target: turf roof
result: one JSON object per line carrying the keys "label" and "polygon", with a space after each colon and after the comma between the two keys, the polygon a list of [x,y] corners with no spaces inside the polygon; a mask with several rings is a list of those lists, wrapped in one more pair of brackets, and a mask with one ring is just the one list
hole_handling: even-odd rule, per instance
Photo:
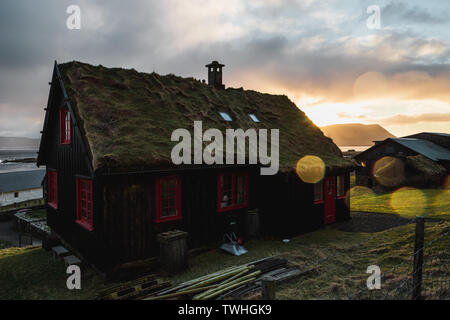
{"label": "turf roof", "polygon": [[[224,90],[216,89],[192,78],[184,78],[176,76],[141,73],[133,69],[109,68],[77,62],[71,62],[58,65],[65,87],[80,126],[88,144],[94,169],[107,168],[113,169],[128,168],[165,168],[173,166],[170,157],[171,151],[176,142],[170,140],[172,131],[178,128],[188,129],[193,137],[193,121],[203,121],[203,131],[209,128],[217,128],[223,132],[227,128],[254,128],[279,129],[280,141],[280,171],[294,171],[297,159],[308,154],[317,155],[323,159],[328,169],[353,167],[354,163],[343,158],[339,149],[330,138],[325,137],[319,128],[292,102],[284,95],[265,94],[250,90],[228,88]],[[218,112],[223,111],[232,116],[233,122],[223,121]],[[255,124],[248,115],[254,113],[261,122]]]}
{"label": "turf roof", "polygon": [[427,176],[437,176],[444,175],[446,171],[444,167],[422,155],[419,155],[415,156],[410,156],[406,157],[406,165],[415,170],[426,175]]}

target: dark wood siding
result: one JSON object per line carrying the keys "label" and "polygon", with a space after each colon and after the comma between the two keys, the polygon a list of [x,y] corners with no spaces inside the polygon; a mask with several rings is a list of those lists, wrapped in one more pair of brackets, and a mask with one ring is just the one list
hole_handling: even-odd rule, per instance
{"label": "dark wood siding", "polygon": [[[142,259],[158,254],[157,234],[169,230],[178,229],[189,232],[188,247],[193,248],[221,241],[224,233],[227,229],[227,223],[229,219],[235,219],[238,223],[240,234],[244,232],[245,209],[234,210],[227,212],[217,212],[217,176],[222,170],[197,170],[192,172],[170,173],[165,175],[177,175],[181,181],[181,197],[182,219],[178,220],[156,223],[155,188],[155,180],[160,174],[134,174],[110,176],[103,176],[98,180],[102,195],[101,212],[103,221],[102,232],[104,236],[104,250],[109,257],[102,257],[113,264],[117,264],[136,259]],[[254,207],[254,195],[252,190],[255,183],[255,172],[250,172],[249,177],[249,208]]]}
{"label": "dark wood siding", "polygon": [[[56,210],[50,206],[47,206],[48,215],[47,216],[48,224],[55,232],[87,258],[92,256],[93,248],[98,242],[99,237],[95,229],[92,233],[75,223],[77,214],[76,205],[76,175],[93,178],[89,162],[85,153],[85,148],[80,134],[75,126],[72,126],[72,139],[71,143],[66,145],[60,144],[59,110],[67,106],[63,91],[55,73],[52,82],[52,87],[47,108],[49,111],[45,136],[47,140],[40,151],[45,153],[45,165],[49,168],[57,170],[58,179],[58,209]],[[97,202],[94,191],[94,226],[101,224],[95,212],[95,206]],[[72,120],[72,124],[77,123]]]}
{"label": "dark wood siding", "polygon": [[[291,237],[299,234],[316,230],[324,225],[324,203],[314,204],[313,200],[314,194],[314,184],[303,183],[295,174],[279,174],[271,177],[266,176],[260,177],[261,181],[259,184],[259,204],[263,228],[266,235],[273,235],[281,237]],[[350,218],[350,210],[344,199],[336,199],[336,221],[344,221]],[[346,190],[349,190],[349,174],[347,171],[346,176]]]}

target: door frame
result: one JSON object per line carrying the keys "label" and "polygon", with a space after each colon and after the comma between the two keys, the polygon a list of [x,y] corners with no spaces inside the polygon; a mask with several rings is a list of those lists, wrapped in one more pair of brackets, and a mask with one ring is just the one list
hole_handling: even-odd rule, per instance
{"label": "door frame", "polygon": [[336,221],[336,176],[326,176],[324,179],[324,224],[332,223]]}

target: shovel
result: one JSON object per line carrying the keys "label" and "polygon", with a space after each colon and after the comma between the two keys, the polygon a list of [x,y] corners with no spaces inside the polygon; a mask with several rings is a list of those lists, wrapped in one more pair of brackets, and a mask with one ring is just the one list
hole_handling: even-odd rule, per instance
{"label": "shovel", "polygon": [[[220,248],[225,251],[236,256],[239,256],[248,252],[246,249],[237,242],[237,238],[234,232],[230,232],[232,233],[225,234],[224,237],[224,242],[221,246]],[[227,239],[228,241],[225,240]]]}

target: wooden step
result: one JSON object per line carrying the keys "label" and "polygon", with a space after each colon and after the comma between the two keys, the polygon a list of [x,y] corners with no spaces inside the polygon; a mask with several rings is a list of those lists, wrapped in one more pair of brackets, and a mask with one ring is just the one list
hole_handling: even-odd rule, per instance
{"label": "wooden step", "polygon": [[61,246],[54,246],[56,247],[52,247],[52,250],[54,257],[58,257],[60,258],[69,255],[70,253],[65,247]]}
{"label": "wooden step", "polygon": [[77,257],[73,255],[68,255],[70,256],[66,256],[62,259],[64,259],[65,266],[68,267],[70,265],[76,265],[80,266],[82,263],[82,261]]}

